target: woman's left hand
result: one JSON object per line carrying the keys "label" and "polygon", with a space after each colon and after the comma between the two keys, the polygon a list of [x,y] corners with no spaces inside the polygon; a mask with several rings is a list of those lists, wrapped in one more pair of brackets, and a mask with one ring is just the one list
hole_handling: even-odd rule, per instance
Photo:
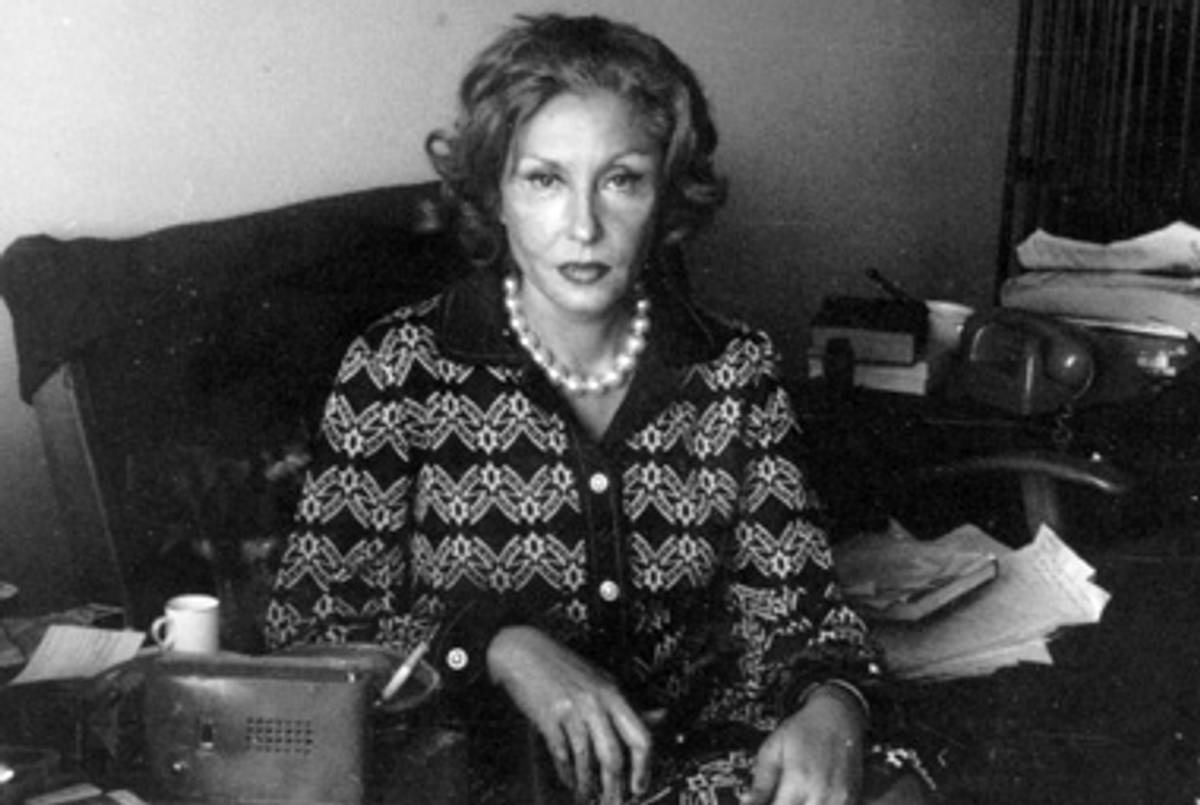
{"label": "woman's left hand", "polygon": [[751,789],[741,797],[742,805],[842,805],[857,802],[861,787],[863,756],[863,739],[866,727],[866,718],[861,707],[850,694],[832,686],[823,686],[813,692],[799,711],[784,721],[765,740],[757,755]]}

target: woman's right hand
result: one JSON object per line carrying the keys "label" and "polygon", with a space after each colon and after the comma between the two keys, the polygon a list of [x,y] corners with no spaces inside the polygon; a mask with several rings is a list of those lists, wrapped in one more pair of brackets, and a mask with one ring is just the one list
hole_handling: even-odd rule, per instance
{"label": "woman's right hand", "polygon": [[524,626],[503,628],[493,639],[486,654],[491,679],[502,687],[544,738],[560,778],[582,800],[595,794],[597,770],[603,804],[619,805],[626,788],[639,795],[648,788],[651,745],[651,733],[609,675],[537,629]]}

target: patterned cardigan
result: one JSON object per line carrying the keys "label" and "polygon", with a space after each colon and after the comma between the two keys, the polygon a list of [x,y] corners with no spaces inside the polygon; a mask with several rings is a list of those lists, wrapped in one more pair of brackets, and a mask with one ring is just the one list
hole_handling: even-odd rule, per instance
{"label": "patterned cardigan", "polygon": [[602,439],[591,438],[507,330],[497,275],[480,271],[427,302],[398,310],[372,326],[348,348],[326,407],[319,441],[269,605],[267,639],[272,648],[298,642],[374,642],[405,650],[426,639],[450,694],[484,682],[486,645],[498,629],[511,624],[535,624],[611,672],[638,708],[669,707],[678,718],[766,727],[794,707],[812,683],[835,677],[869,687],[880,671],[860,619],[840,598],[825,534],[817,523],[815,501],[799,463],[799,429],[766,335],[715,317],[662,288],[653,289],[649,343],[623,403]]}

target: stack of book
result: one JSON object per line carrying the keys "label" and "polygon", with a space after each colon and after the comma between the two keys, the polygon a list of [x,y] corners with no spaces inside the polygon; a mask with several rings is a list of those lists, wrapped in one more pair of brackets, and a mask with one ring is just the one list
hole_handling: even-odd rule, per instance
{"label": "stack of book", "polygon": [[853,385],[896,393],[924,395],[935,389],[947,373],[952,356],[951,350],[931,344],[927,339],[928,311],[923,303],[884,298],[839,297],[827,298],[814,318],[811,327],[811,344],[808,356],[808,376],[813,379],[824,376],[827,356],[834,342],[841,339],[853,359]]}

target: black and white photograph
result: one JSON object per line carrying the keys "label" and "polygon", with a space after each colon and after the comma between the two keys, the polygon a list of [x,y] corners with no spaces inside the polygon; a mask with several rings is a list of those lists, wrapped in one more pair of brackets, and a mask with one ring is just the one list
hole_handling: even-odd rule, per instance
{"label": "black and white photograph", "polygon": [[1200,802],[1200,0],[0,0],[0,805],[1195,805]]}

